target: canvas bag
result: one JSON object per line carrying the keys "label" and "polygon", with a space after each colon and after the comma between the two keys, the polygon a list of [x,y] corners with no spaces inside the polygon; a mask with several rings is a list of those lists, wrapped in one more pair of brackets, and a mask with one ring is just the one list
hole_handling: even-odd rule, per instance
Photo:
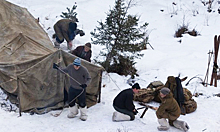
{"label": "canvas bag", "polygon": [[185,101],[184,99],[184,106],[186,111],[186,115],[187,114],[194,112],[197,108],[197,103],[193,98],[192,100],[193,95],[192,94],[187,88],[183,88],[184,96]]}
{"label": "canvas bag", "polygon": [[185,102],[191,99],[192,98],[192,94],[187,88],[183,88],[184,100]]}
{"label": "canvas bag", "polygon": [[148,103],[154,99],[154,91],[150,88],[142,88],[144,89],[140,89],[137,94],[136,92],[134,95],[134,101],[145,102],[143,103]]}

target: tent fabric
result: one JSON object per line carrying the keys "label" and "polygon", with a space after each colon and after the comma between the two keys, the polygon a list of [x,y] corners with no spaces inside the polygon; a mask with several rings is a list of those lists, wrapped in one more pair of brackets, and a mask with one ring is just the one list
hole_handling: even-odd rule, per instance
{"label": "tent fabric", "polygon": [[[52,68],[54,63],[58,63],[61,67],[65,67],[72,62],[77,57],[64,51],[55,49],[47,34],[31,14],[24,8],[15,5],[3,0],[0,0],[0,69],[0,87],[9,95],[9,99],[13,102],[19,105],[20,112],[28,111],[32,111],[41,114],[49,111],[55,109],[62,108],[64,105],[64,87],[68,91],[69,82],[69,78],[60,72]],[[89,62],[82,60],[82,65],[87,68],[92,78],[92,82],[87,88],[86,92],[87,96],[87,106],[89,107],[95,105],[97,102],[97,98],[100,92],[101,84],[101,79],[103,68],[95,65]]]}
{"label": "tent fabric", "polygon": [[[24,35],[22,36],[27,36],[31,39],[35,41],[52,52],[52,51],[57,50],[53,48],[53,45],[46,33],[40,25],[32,15],[28,12],[26,8],[23,8],[13,4],[4,0],[0,0],[0,27],[1,31],[0,36],[0,48],[4,47],[7,48],[8,48],[7,44],[19,35],[20,33]],[[11,47],[10,50],[13,50],[13,47]]]}

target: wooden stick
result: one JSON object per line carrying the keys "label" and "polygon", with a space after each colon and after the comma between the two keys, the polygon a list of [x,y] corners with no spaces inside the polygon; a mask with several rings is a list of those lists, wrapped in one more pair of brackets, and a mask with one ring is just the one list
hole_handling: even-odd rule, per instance
{"label": "wooden stick", "polygon": [[157,108],[146,104],[142,102],[139,102],[140,105],[145,106],[151,109],[156,110],[157,110]]}
{"label": "wooden stick", "polygon": [[144,118],[143,117],[148,109],[148,107],[145,107],[145,109],[140,117],[140,118]]}
{"label": "wooden stick", "polygon": [[147,107],[144,106],[136,109],[139,110]]}

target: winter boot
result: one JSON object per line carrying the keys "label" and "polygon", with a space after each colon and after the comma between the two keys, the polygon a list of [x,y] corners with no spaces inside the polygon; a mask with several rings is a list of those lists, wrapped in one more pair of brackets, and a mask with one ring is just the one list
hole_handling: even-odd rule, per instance
{"label": "winter boot", "polygon": [[158,123],[161,125],[156,128],[160,131],[167,131],[169,129],[169,125],[165,118],[160,118],[162,119],[158,119]]}
{"label": "winter boot", "polygon": [[54,48],[58,48],[59,50],[60,46],[60,42],[59,44],[56,40],[54,43]]}
{"label": "winter boot", "polygon": [[130,121],[131,117],[130,119],[130,116],[116,111],[113,113],[112,120],[113,121],[117,122],[122,121]]}
{"label": "winter boot", "polygon": [[78,113],[78,109],[77,105],[72,106],[74,107],[69,107],[69,109],[70,113],[66,116],[69,118],[74,118]]}
{"label": "winter boot", "polygon": [[188,124],[184,121],[177,120],[173,122],[173,125],[177,128],[185,132],[189,130],[189,128]]}
{"label": "winter boot", "polygon": [[81,113],[80,118],[82,121],[86,121],[88,116],[87,113],[87,106],[86,106],[83,108],[80,107],[80,111]]}

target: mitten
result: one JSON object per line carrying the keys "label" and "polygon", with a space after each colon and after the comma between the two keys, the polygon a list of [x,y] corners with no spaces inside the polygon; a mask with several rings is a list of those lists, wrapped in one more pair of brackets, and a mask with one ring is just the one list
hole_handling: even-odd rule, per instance
{"label": "mitten", "polygon": [[53,67],[54,69],[58,69],[59,66],[55,63],[53,63]]}

